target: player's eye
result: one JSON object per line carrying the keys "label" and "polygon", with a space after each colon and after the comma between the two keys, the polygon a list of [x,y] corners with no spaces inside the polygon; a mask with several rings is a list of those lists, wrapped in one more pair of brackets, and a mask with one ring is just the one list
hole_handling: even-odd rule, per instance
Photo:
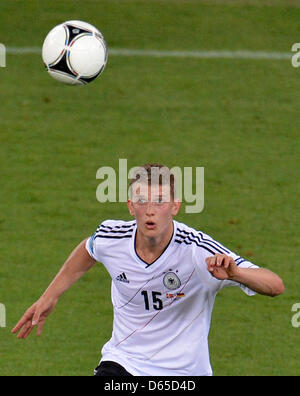
{"label": "player's eye", "polygon": [[144,198],[138,198],[136,202],[139,204],[143,204],[147,203],[147,200]]}
{"label": "player's eye", "polygon": [[165,203],[169,201],[168,200],[167,197],[159,196],[161,197],[157,197],[154,201],[156,204],[160,205]]}

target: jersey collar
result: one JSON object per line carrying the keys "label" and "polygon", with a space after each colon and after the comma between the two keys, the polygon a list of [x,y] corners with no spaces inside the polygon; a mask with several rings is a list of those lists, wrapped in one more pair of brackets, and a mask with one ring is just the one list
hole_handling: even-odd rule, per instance
{"label": "jersey collar", "polygon": [[173,219],[173,234],[168,244],[165,248],[161,254],[155,261],[150,264],[149,264],[140,258],[136,251],[135,243],[136,239],[137,229],[137,225],[135,225],[131,240],[131,252],[135,259],[137,261],[144,266],[144,268],[149,270],[155,267],[169,256],[171,248],[173,244],[176,235],[177,225],[175,221]]}

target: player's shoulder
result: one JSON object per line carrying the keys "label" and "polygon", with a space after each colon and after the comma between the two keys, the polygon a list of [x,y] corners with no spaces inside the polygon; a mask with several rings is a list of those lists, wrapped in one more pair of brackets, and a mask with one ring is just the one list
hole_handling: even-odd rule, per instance
{"label": "player's shoulder", "polygon": [[129,221],[117,219],[109,219],[101,222],[97,230],[101,228],[116,229],[126,229],[132,228],[136,225],[136,221],[135,220]]}
{"label": "player's shoulder", "polygon": [[192,234],[201,238],[208,238],[213,239],[212,237],[207,234],[202,230],[201,231],[198,227],[197,229],[188,225],[184,223],[181,223],[176,221],[176,227],[178,232],[184,234]]}
{"label": "player's shoulder", "polygon": [[175,220],[176,230],[176,234],[177,236],[181,236],[183,237],[191,235],[197,237],[198,237],[199,233],[199,231],[192,227],[184,223],[183,223],[176,221]]}
{"label": "player's shoulder", "polygon": [[101,222],[96,231],[87,241],[86,248],[89,253],[96,261],[100,262],[104,262],[106,256],[110,254],[112,250],[121,252],[128,247],[128,243],[134,235],[134,230],[136,225],[136,221],[112,220],[106,220]]}
{"label": "player's shoulder", "polygon": [[196,229],[183,223],[176,222],[176,241],[180,244],[203,249],[207,252],[213,255],[217,253],[225,253],[227,254],[231,252],[221,244],[204,232]]}
{"label": "player's shoulder", "polygon": [[101,222],[101,223],[98,227],[94,236],[99,238],[104,237],[102,238],[125,237],[131,236],[134,230],[136,225],[136,221],[115,220],[109,219],[110,220],[105,220]]}
{"label": "player's shoulder", "polygon": [[183,247],[189,246],[190,247],[199,246],[201,241],[200,242],[200,237],[197,230],[196,230],[192,227],[187,225],[187,224],[175,221],[176,231],[175,237],[175,241]]}

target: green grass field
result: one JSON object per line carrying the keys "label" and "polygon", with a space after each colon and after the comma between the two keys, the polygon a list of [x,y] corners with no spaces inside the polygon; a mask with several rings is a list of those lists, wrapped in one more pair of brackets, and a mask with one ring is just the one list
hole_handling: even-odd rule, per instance
{"label": "green grass field", "polygon": [[[6,68],[0,68],[0,171],[0,303],[6,304],[7,328],[0,328],[0,375],[91,375],[100,358],[102,345],[111,337],[112,313],[109,276],[100,263],[65,294],[45,326],[42,337],[31,336],[26,340],[19,340],[9,332],[27,308],[41,295],[74,247],[83,239],[92,234],[102,220],[112,218],[130,219],[125,203],[100,204],[96,199],[96,170],[104,165],[118,168],[119,158],[127,158],[129,167],[152,161],[165,163],[169,166],[205,167],[205,210],[198,215],[184,214],[184,208],[177,219],[205,232],[247,259],[275,271],[284,279],[286,293],[274,299],[262,296],[248,297],[235,288],[222,291],[217,297],[210,334],[211,362],[215,375],[300,375],[300,328],[291,327],[292,305],[300,302],[299,281],[299,156],[300,69],[293,68],[290,59],[205,59],[110,55],[106,69],[100,78],[87,87],[70,87],[57,83],[46,74],[39,54],[8,55]],[[92,23],[102,31],[110,48],[165,50],[245,50],[289,53],[293,43],[300,42],[300,10],[298,1],[254,1],[104,0],[98,1],[0,0],[0,41],[8,47],[41,47],[46,34],[57,24],[69,19],[80,19]]]}

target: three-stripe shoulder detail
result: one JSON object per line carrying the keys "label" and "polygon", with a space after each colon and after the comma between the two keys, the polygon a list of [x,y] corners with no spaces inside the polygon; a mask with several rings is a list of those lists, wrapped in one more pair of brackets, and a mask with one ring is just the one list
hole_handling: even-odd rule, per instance
{"label": "three-stripe shoulder detail", "polygon": [[134,229],[135,229],[136,222],[130,222],[132,223],[128,223],[119,225],[106,225],[102,223],[98,228],[95,234],[94,239],[99,238],[115,239],[130,238],[132,237]]}
{"label": "three-stripe shoulder detail", "polygon": [[203,248],[208,251],[212,254],[215,255],[216,253],[225,254],[229,254],[230,252],[223,246],[212,239],[208,238],[205,238],[203,234],[201,232],[191,231],[187,231],[183,229],[177,228],[176,236],[175,241],[176,242],[180,244],[183,243],[187,245],[192,245],[193,243],[197,245],[199,247]]}

